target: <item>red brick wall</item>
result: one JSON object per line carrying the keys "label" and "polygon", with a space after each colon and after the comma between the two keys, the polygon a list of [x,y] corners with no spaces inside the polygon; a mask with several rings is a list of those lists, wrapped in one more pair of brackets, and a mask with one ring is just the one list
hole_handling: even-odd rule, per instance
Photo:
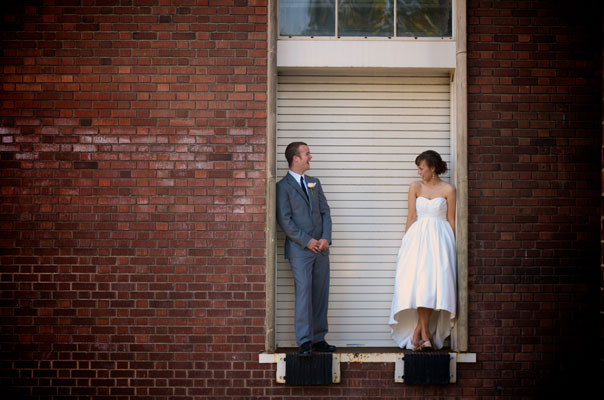
{"label": "red brick wall", "polygon": [[[2,267],[2,378],[0,387],[11,387],[23,394],[85,398],[92,396],[156,398],[253,393],[252,387],[268,385],[256,360],[264,345],[264,186],[266,127],[266,1],[217,1],[210,7],[207,1],[106,0],[58,1],[11,1],[3,13],[1,39],[2,56],[2,108],[0,116],[1,164],[0,246]],[[246,389],[231,389],[234,380],[246,381]]]}
{"label": "red brick wall", "polygon": [[590,352],[576,352],[576,340],[598,341],[585,326],[594,326],[597,283],[591,268],[597,261],[600,186],[597,173],[601,115],[601,25],[602,5],[576,11],[555,2],[468,2],[470,225],[470,351],[477,353],[478,363],[458,365],[458,384],[438,387],[394,385],[392,364],[342,364],[343,383],[321,388],[295,388],[274,384],[275,366],[256,362],[264,346],[264,177],[266,110],[266,2],[261,0],[79,0],[9,1],[1,16],[0,205],[0,386],[23,397],[87,399],[312,398],[519,398],[545,394],[587,370],[572,365]]}
{"label": "red brick wall", "polygon": [[595,354],[576,350],[576,342],[597,343],[595,315],[597,286],[596,276],[599,208],[598,155],[594,150],[600,147],[602,43],[602,4],[597,4],[585,9],[570,2],[524,2],[470,1],[468,13],[469,71],[469,141],[470,307],[471,351],[476,352],[481,363],[482,386],[492,388],[492,393],[514,397],[532,394],[556,396],[564,386],[580,392],[597,381],[589,376],[598,369]]}

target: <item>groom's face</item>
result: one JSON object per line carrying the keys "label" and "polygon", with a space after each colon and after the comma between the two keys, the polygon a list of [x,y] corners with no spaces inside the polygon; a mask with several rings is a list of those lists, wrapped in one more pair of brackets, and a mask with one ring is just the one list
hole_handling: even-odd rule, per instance
{"label": "groom's face", "polygon": [[305,145],[301,145],[298,149],[298,154],[294,157],[294,161],[297,165],[298,169],[304,172],[310,169],[310,161],[312,157],[310,153],[309,147]]}

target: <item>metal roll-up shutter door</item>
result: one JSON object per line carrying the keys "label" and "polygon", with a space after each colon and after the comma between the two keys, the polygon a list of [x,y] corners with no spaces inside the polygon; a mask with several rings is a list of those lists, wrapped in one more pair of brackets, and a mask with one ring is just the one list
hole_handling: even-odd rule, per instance
{"label": "metal roll-up shutter door", "polygon": [[[308,175],[320,178],[330,206],[333,223],[331,255],[331,279],[328,341],[338,346],[371,347],[385,347],[396,346],[390,337],[388,321],[397,253],[401,242],[407,211],[407,196],[409,184],[418,178],[414,158],[425,149],[437,150],[449,164],[451,159],[450,120],[450,82],[448,74],[418,73],[393,76],[379,76],[340,72],[336,74],[316,73],[280,73],[278,82],[277,125],[277,176],[280,180],[288,170],[284,154],[286,145],[294,140],[308,143],[313,157]],[[296,347],[294,331],[294,287],[290,267],[283,253],[284,234],[279,229],[277,256],[277,288],[276,311],[277,347]]]}

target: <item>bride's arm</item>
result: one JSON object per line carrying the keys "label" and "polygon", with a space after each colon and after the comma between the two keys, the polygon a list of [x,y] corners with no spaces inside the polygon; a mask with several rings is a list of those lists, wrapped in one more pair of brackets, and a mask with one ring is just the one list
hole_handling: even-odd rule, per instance
{"label": "bride's arm", "polygon": [[406,223],[405,232],[407,232],[409,228],[417,219],[416,209],[417,187],[418,186],[417,182],[413,182],[410,186],[408,196],[408,213]]}
{"label": "bride's arm", "polygon": [[449,191],[448,191],[446,196],[447,204],[447,219],[455,235],[455,226],[456,204],[456,190],[452,185]]}

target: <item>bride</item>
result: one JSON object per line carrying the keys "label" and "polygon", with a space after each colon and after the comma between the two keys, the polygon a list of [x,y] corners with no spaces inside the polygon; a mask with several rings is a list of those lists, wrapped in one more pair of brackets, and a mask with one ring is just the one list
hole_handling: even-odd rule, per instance
{"label": "bride", "polygon": [[415,160],[421,180],[413,182],[410,186],[408,196],[408,214],[404,236],[398,255],[394,290],[389,321],[393,340],[402,348],[417,350],[439,349],[443,347],[443,342],[450,334],[452,324],[455,317],[456,280],[455,231],[456,190],[453,186],[440,179],[439,175],[447,171],[447,165],[436,151],[429,150],[420,154]]}

